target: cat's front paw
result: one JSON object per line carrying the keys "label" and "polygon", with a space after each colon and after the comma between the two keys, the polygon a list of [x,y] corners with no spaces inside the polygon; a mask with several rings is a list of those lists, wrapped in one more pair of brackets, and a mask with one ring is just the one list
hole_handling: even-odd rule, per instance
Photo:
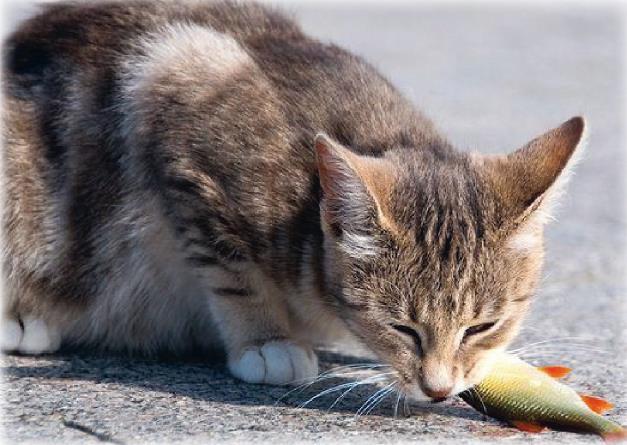
{"label": "cat's front paw", "polygon": [[304,347],[288,341],[273,341],[266,343],[261,347],[255,346],[246,347],[229,359],[228,365],[231,373],[236,377],[248,383],[262,383],[276,385],[298,384],[314,379],[318,374],[318,363],[317,356],[311,348]]}
{"label": "cat's front paw", "polygon": [[33,317],[25,317],[21,323],[17,320],[3,317],[0,321],[0,350],[4,352],[19,352],[23,354],[36,355],[54,352],[59,349],[61,342],[61,336],[58,330],[47,324],[44,320]]}

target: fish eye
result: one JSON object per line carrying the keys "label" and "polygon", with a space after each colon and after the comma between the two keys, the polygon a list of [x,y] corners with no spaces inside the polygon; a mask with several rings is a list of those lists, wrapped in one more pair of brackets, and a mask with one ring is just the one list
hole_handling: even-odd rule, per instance
{"label": "fish eye", "polygon": [[491,329],[495,326],[497,322],[495,321],[493,322],[483,323],[468,327],[464,333],[464,340],[471,336],[478,334],[483,333]]}
{"label": "fish eye", "polygon": [[416,346],[418,353],[422,354],[423,351],[422,346],[422,340],[420,334],[414,329],[410,327],[402,325],[391,325],[395,330],[403,335],[411,338],[414,342]]}

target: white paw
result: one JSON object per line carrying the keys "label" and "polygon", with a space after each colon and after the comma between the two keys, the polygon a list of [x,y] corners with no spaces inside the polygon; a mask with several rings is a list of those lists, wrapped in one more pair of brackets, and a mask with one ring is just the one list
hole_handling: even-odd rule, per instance
{"label": "white paw", "polygon": [[18,322],[14,320],[10,319],[6,319],[2,318],[1,323],[0,350],[9,352],[10,351],[16,351],[18,348],[22,339],[23,333],[22,329]]}
{"label": "white paw", "polygon": [[318,364],[317,357],[311,349],[302,347],[287,341],[273,341],[265,344],[261,347],[248,347],[241,351],[237,357],[229,361],[228,365],[231,372],[234,376],[248,383],[263,383],[276,385],[299,384],[315,378],[318,374]]}
{"label": "white paw", "polygon": [[61,337],[59,332],[46,324],[43,320],[32,317],[25,317],[23,321],[23,328],[16,320],[6,319],[2,319],[2,336],[0,346],[3,351],[12,352],[17,352],[34,355],[53,352],[59,349],[61,342]]}

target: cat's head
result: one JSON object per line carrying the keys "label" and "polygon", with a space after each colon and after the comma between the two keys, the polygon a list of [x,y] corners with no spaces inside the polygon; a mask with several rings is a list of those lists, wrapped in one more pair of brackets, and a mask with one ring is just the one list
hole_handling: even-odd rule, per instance
{"label": "cat's head", "polygon": [[321,216],[325,237],[326,266],[335,303],[352,331],[376,354],[396,370],[402,389],[416,399],[440,399],[457,393],[478,382],[488,369],[494,352],[504,349],[516,334],[538,282],[543,254],[542,231],[550,207],[571,165],[584,132],[584,119],[574,118],[509,155],[493,156],[460,153],[445,146],[391,149],[381,157],[361,156],[322,135],[316,138],[316,150],[322,191]]}

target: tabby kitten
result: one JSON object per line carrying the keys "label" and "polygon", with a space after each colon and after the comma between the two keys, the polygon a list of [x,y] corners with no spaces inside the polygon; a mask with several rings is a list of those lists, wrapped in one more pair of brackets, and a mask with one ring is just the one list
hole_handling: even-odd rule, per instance
{"label": "tabby kitten", "polygon": [[30,354],[50,353],[65,345],[140,353],[188,353],[224,347],[232,374],[246,382],[281,384],[312,378],[319,372],[314,345],[353,335],[395,370],[401,389],[416,399],[439,399],[458,393],[479,380],[488,368],[493,352],[504,348],[517,332],[537,283],[543,254],[542,231],[550,204],[582,139],[584,120],[575,117],[508,156],[487,156],[457,152],[403,96],[365,61],[333,45],[323,44],[303,34],[293,21],[273,10],[253,3],[130,2],[56,3],[21,25],[4,43],[3,272],[2,349]]}

